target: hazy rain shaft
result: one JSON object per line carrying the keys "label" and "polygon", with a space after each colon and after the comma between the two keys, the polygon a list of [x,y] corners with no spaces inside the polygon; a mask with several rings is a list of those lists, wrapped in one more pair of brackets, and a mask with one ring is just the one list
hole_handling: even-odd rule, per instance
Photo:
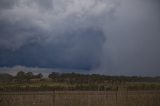
{"label": "hazy rain shaft", "polygon": [[0,0],[0,67],[6,67],[23,66],[27,68],[32,67],[51,69],[75,70],[75,72],[79,72],[82,70],[88,73],[112,74],[115,75],[156,75],[160,74],[160,49],[159,45],[160,35],[160,16],[159,12],[160,8],[160,2],[157,0],[11,0]]}

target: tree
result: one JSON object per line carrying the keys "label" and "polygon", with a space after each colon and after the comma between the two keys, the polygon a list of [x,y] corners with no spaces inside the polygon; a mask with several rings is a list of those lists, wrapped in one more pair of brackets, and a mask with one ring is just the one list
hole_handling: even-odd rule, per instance
{"label": "tree", "polygon": [[23,82],[26,78],[25,73],[23,71],[19,71],[16,76],[16,80],[19,82]]}
{"label": "tree", "polygon": [[14,77],[12,75],[5,73],[4,74],[0,74],[0,82],[2,82],[6,83],[7,81],[7,83],[12,81]]}
{"label": "tree", "polygon": [[59,73],[55,72],[53,72],[47,76],[50,78],[56,80],[59,78]]}
{"label": "tree", "polygon": [[33,74],[32,72],[27,72],[25,75],[26,80],[29,81],[31,80],[29,79],[32,79],[34,75]]}
{"label": "tree", "polygon": [[44,76],[40,73],[36,75],[36,78],[42,78]]}

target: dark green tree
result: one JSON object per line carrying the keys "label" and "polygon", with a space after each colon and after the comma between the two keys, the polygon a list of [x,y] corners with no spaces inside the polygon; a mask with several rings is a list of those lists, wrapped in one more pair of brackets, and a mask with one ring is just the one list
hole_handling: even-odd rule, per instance
{"label": "dark green tree", "polygon": [[28,82],[31,80],[29,79],[32,79],[34,75],[33,74],[32,72],[27,72],[26,74],[25,72],[25,77]]}
{"label": "dark green tree", "polygon": [[0,73],[0,82],[5,83],[11,82],[12,81],[14,77],[11,75],[6,73],[2,73],[1,75]]}
{"label": "dark green tree", "polygon": [[17,75],[15,77],[18,82],[20,82],[20,83],[25,81],[26,80],[26,76],[25,73],[26,72],[21,71],[17,72]]}
{"label": "dark green tree", "polygon": [[36,78],[40,78],[40,79],[44,76],[40,73],[35,76]]}

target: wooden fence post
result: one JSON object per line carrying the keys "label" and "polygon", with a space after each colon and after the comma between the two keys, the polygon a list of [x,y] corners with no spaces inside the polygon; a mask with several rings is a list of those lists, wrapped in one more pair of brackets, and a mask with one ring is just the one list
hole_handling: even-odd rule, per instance
{"label": "wooden fence post", "polygon": [[55,101],[56,97],[55,99],[56,95],[55,91],[53,91],[52,94],[52,102],[53,106],[57,105],[56,104],[55,102],[57,101]]}

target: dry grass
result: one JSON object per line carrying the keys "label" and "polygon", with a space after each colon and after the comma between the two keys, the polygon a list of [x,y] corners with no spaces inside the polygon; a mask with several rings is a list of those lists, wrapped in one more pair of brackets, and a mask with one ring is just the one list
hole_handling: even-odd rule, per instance
{"label": "dry grass", "polygon": [[0,94],[0,106],[160,106],[160,91],[127,91],[124,90],[120,91],[75,91],[66,91],[46,92],[2,92]]}

